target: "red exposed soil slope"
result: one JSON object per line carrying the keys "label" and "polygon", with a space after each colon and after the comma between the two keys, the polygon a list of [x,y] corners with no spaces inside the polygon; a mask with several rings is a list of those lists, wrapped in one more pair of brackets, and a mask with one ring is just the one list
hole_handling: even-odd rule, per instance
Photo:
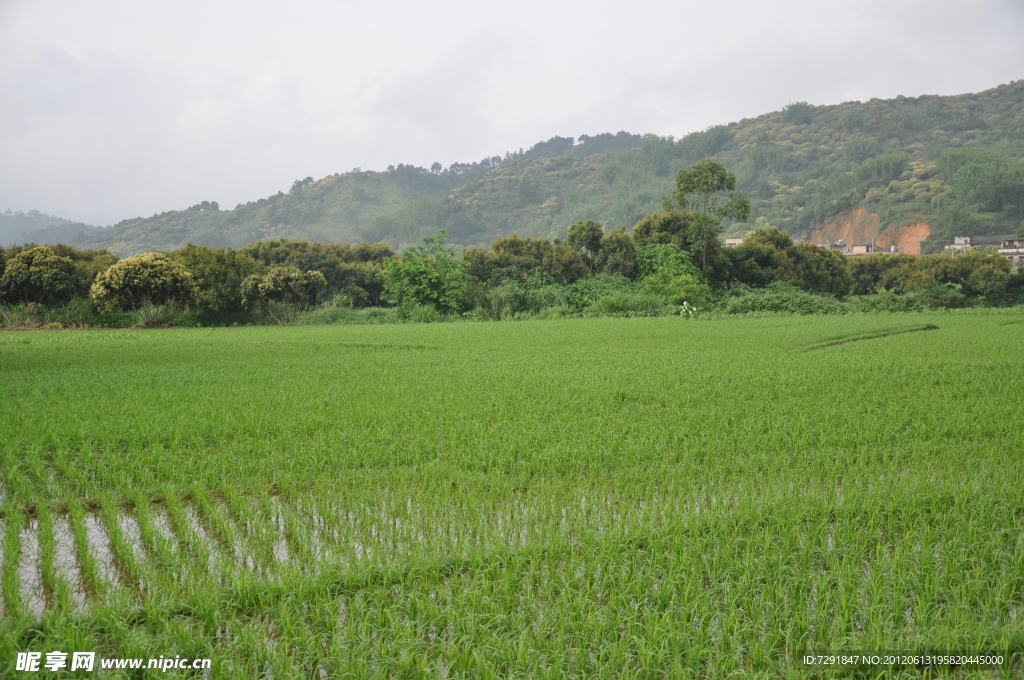
{"label": "red exposed soil slope", "polygon": [[811,243],[832,242],[841,240],[848,244],[861,244],[873,241],[878,236],[879,226],[878,215],[859,207],[851,210],[835,218],[821,227],[811,231],[808,239]]}
{"label": "red exposed soil slope", "polygon": [[894,244],[900,253],[920,254],[920,243],[930,235],[931,229],[929,224],[925,222],[918,222],[908,225],[892,226],[877,237],[875,244],[887,248]]}
{"label": "red exposed soil slope", "polygon": [[887,248],[895,244],[900,253],[920,254],[920,242],[930,235],[930,226],[925,222],[919,222],[907,225],[891,226],[884,233],[879,234],[879,219],[877,214],[858,207],[839,216],[817,229],[811,231],[808,240],[812,243],[843,241],[849,245],[871,243]]}

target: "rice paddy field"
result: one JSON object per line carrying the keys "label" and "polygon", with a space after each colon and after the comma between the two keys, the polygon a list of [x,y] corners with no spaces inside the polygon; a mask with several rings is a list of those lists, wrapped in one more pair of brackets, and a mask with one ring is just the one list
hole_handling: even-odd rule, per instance
{"label": "rice paddy field", "polygon": [[[0,677],[33,677],[15,669],[16,652],[95,651],[101,657],[211,658],[209,671],[104,670],[60,677],[369,678],[589,678],[1022,677],[1024,644],[1024,314],[1003,312],[698,320],[663,318],[362,326],[26,333],[0,334],[0,607]],[[1004,655],[1000,668],[891,666],[806,667],[803,654],[870,650]]]}

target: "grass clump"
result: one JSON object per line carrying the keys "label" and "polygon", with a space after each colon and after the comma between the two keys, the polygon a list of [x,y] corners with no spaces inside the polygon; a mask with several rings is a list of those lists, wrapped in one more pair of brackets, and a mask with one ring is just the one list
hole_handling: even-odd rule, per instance
{"label": "grass clump", "polygon": [[775,282],[762,289],[738,287],[727,297],[722,306],[722,311],[728,314],[780,313],[787,314],[844,314],[850,309],[833,296],[806,292],[787,282]]}

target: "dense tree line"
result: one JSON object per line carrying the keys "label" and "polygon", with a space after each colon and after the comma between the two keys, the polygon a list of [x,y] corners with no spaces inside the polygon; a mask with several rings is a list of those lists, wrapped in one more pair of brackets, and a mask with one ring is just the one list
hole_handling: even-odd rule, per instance
{"label": "dense tree line", "polygon": [[[67,246],[22,246],[0,251],[0,301],[9,304],[54,306],[87,296],[101,313],[136,312],[145,323],[164,323],[187,310],[190,322],[205,323],[266,319],[287,324],[303,309],[393,306],[402,313],[462,314],[500,319],[523,314],[663,314],[680,308],[687,313],[716,306],[727,311],[832,310],[847,295],[880,296],[891,307],[1013,304],[1021,300],[1021,277],[998,255],[974,251],[959,255],[876,254],[847,259],[840,252],[793,239],[777,227],[757,227],[735,249],[721,246],[724,220],[746,220],[751,203],[736,187],[736,177],[717,161],[705,159],[676,173],[674,194],[663,201],[663,209],[645,217],[629,232],[584,219],[569,228],[565,239],[511,235],[494,240],[490,246],[459,250],[446,246],[444,230],[399,253],[386,244],[333,245],[281,239],[256,242],[238,250],[191,245],[169,252],[151,252],[119,260],[107,251],[83,251]],[[884,178],[902,172],[901,159],[880,157],[868,163],[869,172]],[[972,166],[972,153],[942,164],[943,172],[954,178]],[[1005,201],[1014,194],[996,191],[984,200]],[[1000,188],[999,180],[1013,169],[989,177]],[[905,296],[905,302],[892,303],[892,296]]]}
{"label": "dense tree line", "polygon": [[215,324],[218,320],[245,319],[256,313],[279,319],[282,308],[295,310],[333,298],[343,298],[348,305],[361,306],[381,304],[384,284],[381,274],[385,262],[396,254],[387,244],[330,245],[283,239],[256,243],[239,250],[190,245],[168,253],[152,252],[120,259],[106,251],[85,251],[62,245],[49,246],[25,245],[0,251],[0,303],[54,306],[87,297],[100,312],[135,311],[155,307],[170,307],[169,311],[191,310],[193,319]]}

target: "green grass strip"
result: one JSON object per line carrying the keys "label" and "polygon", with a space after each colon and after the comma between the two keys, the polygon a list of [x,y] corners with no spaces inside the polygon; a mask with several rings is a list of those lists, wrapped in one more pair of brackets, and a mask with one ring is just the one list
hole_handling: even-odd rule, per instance
{"label": "green grass strip", "polygon": [[918,331],[937,330],[939,327],[933,324],[927,324],[925,325],[859,335],[841,338],[821,343],[806,346],[802,351],[812,351],[828,347],[852,342],[877,338]]}

